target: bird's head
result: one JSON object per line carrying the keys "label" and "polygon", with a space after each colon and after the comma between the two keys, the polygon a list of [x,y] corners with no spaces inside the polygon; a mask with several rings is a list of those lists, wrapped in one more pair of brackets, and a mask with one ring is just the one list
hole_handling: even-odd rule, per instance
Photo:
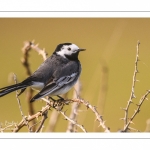
{"label": "bird's head", "polygon": [[59,44],[56,48],[54,53],[56,53],[56,54],[61,56],[65,58],[72,59],[78,59],[78,55],[80,51],[84,51],[86,49],[82,49],[80,48],[76,45],[72,43],[61,43],[63,44]]}

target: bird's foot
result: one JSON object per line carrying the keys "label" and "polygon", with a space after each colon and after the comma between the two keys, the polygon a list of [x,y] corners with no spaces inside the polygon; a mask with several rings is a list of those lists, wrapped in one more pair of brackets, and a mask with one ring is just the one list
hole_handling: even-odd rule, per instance
{"label": "bird's foot", "polygon": [[62,110],[64,105],[63,100],[65,100],[60,97],[58,98],[61,98],[57,100],[53,99],[55,98],[49,97],[50,101],[51,104],[53,108],[54,108],[58,111],[61,111]]}

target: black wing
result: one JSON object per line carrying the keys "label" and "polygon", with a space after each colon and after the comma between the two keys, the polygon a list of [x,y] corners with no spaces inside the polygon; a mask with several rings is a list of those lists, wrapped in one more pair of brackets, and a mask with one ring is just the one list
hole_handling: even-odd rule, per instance
{"label": "black wing", "polygon": [[56,91],[65,85],[70,83],[78,78],[80,74],[81,70],[80,64],[77,60],[77,62],[72,62],[72,61],[68,63],[63,67],[60,67],[59,70],[56,70],[53,75],[53,79],[50,83],[46,84],[46,86],[36,95],[32,98],[30,102],[32,102],[36,100],[51,94],[52,92]]}

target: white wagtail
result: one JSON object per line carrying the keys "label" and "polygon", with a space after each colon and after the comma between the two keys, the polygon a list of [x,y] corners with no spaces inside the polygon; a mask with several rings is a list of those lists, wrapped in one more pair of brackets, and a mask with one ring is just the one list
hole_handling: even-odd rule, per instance
{"label": "white wagtail", "polygon": [[30,102],[34,102],[34,101],[44,97],[47,96],[57,96],[60,98],[59,94],[60,95],[64,94],[70,90],[79,78],[81,71],[81,67],[80,62],[78,59],[78,55],[80,51],[84,51],[85,49],[80,48],[76,45],[72,43],[63,43],[58,45],[52,55],[44,61],[34,73],[29,77],[20,83],[5,87],[1,88],[0,91],[0,97],[1,97],[14,91],[17,90],[21,89],[21,93],[28,87],[30,86],[35,89],[38,89],[39,91],[30,101]]}

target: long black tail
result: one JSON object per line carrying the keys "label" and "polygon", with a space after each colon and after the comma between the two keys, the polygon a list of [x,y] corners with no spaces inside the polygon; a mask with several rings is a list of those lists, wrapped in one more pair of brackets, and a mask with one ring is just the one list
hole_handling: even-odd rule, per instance
{"label": "long black tail", "polygon": [[29,86],[29,85],[22,82],[21,83],[15,84],[10,86],[4,87],[0,89],[0,97],[1,97],[10,93],[16,90],[23,89],[24,89]]}

